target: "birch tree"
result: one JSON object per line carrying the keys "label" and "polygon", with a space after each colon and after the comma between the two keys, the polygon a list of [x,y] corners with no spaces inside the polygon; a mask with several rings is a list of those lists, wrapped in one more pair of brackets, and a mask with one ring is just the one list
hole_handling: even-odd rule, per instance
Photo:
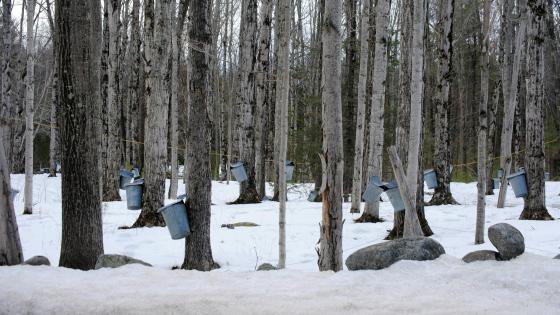
{"label": "birch tree", "polygon": [[450,166],[451,159],[450,152],[450,140],[448,115],[451,104],[449,95],[451,86],[453,82],[453,21],[455,4],[455,0],[439,0],[439,21],[437,27],[439,37],[438,54],[438,69],[435,95],[433,100],[435,109],[434,117],[435,133],[434,142],[435,140],[434,166],[437,177],[437,185],[429,205],[457,204],[451,193],[450,186],[451,177]]}
{"label": "birch tree", "polygon": [[489,98],[489,51],[490,15],[492,0],[484,0],[482,34],[480,63],[481,87],[481,97],[479,107],[478,151],[477,168],[478,177],[477,186],[477,212],[475,238],[475,244],[480,244],[484,242],[485,208],[486,204],[485,195],[486,191],[487,153],[487,110]]}
{"label": "birch tree", "polygon": [[363,165],[364,152],[364,139],[366,115],[366,89],[368,73],[369,41],[368,43],[370,25],[369,21],[370,11],[370,0],[365,0],[362,5],[360,41],[360,62],[357,101],[357,109],[356,128],[354,157],[352,191],[351,202],[351,213],[360,213],[362,197]]}
{"label": "birch tree", "polygon": [[527,129],[526,134],[525,167],[528,190],[528,194],[524,201],[524,207],[519,219],[526,220],[553,220],[545,205],[545,192],[544,171],[545,163],[544,140],[544,105],[545,99],[544,86],[545,70],[544,63],[545,31],[545,20],[547,7],[546,0],[528,1],[527,55],[526,68],[527,77],[526,106],[525,112]]}
{"label": "birch tree", "polygon": [[[515,111],[518,103],[518,88],[520,71],[522,64],[522,58],[524,47],[524,40],[526,35],[527,23],[527,0],[520,0],[518,4],[518,8],[520,19],[519,26],[516,32],[515,45],[515,52],[510,76],[508,75],[510,85],[507,92],[507,100],[504,96],[505,103],[504,108],[504,115],[502,128],[501,145],[501,150],[500,167],[504,170],[501,182],[497,206],[499,208],[503,208],[505,204],[505,200],[507,191],[507,176],[509,176],[512,162],[512,141],[514,122]],[[507,67],[504,71],[508,71]],[[504,79],[504,84],[507,82]]]}
{"label": "birch tree", "polygon": [[279,257],[278,268],[282,269],[285,268],[286,260],[286,201],[287,194],[286,179],[286,159],[288,136],[288,111],[290,79],[290,65],[289,60],[290,50],[290,32],[291,0],[280,0],[277,8],[278,12],[277,17],[278,59],[276,89],[276,105],[279,109],[279,115],[275,119],[280,121],[280,126],[279,149],[279,227]]}
{"label": "birch tree", "polygon": [[[368,171],[368,179],[372,176],[377,176],[382,177],[383,147],[384,145],[384,112],[387,71],[387,53],[390,40],[388,31],[389,25],[390,0],[378,0],[376,7],[376,18],[375,49],[374,66],[372,82],[372,99],[369,136]],[[361,219],[364,222],[379,222],[379,200],[372,203],[366,203],[365,209]]]}
{"label": "birch tree", "polygon": [[324,164],[322,190],[322,222],[320,226],[320,236],[318,252],[319,257],[318,264],[320,271],[328,270],[339,271],[343,269],[342,248],[342,231],[343,225],[342,202],[344,162],[343,154],[341,86],[340,82],[341,72],[341,63],[340,59],[341,49],[341,38],[342,34],[341,25],[342,0],[325,1],[322,25],[322,109],[323,131],[323,154]]}
{"label": "birch tree", "polygon": [[182,268],[206,271],[219,267],[213,260],[210,240],[211,194],[211,176],[210,159],[212,126],[211,121],[212,106],[210,102],[209,87],[210,79],[209,61],[206,52],[211,44],[211,27],[208,0],[192,1],[190,13],[190,19],[193,25],[189,29],[189,38],[196,47],[191,47],[189,52],[191,64],[189,78],[190,106],[189,104],[187,142],[188,146],[187,155],[187,180],[189,187],[188,214],[192,233],[187,236],[185,248],[185,257]]}
{"label": "birch tree", "polygon": [[238,89],[236,97],[236,106],[239,116],[239,131],[238,129],[239,153],[240,161],[244,161],[244,166],[247,173],[248,180],[240,183],[240,197],[232,203],[257,203],[261,201],[256,189],[255,170],[254,132],[252,103],[253,101],[254,67],[257,26],[257,0],[242,0],[241,23],[239,37],[239,54],[238,85]]}
{"label": "birch tree", "polygon": [[169,40],[171,35],[169,22],[170,8],[170,0],[155,1],[155,7],[153,0],[144,1],[145,27],[144,33],[145,73],[146,77],[144,90],[146,101],[145,138],[144,153],[144,182],[143,207],[140,215],[132,227],[155,226],[164,226],[163,217],[156,211],[164,205],[165,189],[165,176],[167,167],[167,134],[169,91],[169,62],[171,46]]}
{"label": "birch tree", "polygon": [[57,54],[60,79],[59,91],[60,99],[60,115],[59,119],[62,165],[65,173],[62,177],[62,235],[60,261],[59,265],[63,267],[82,269],[93,269],[99,255],[103,254],[103,240],[101,210],[101,199],[99,188],[100,174],[98,164],[98,139],[99,134],[97,120],[100,111],[101,101],[100,91],[101,11],[99,1],[79,0],[57,0],[55,4],[56,28],[59,32],[60,46]]}
{"label": "birch tree", "polygon": [[109,41],[108,64],[107,71],[108,77],[106,109],[107,115],[105,118],[107,121],[107,141],[105,150],[106,154],[106,161],[104,169],[103,196],[104,201],[120,201],[119,186],[119,173],[121,158],[121,130],[120,126],[121,120],[121,115],[119,93],[119,45],[121,32],[120,31],[120,22],[121,0],[109,0],[107,4],[108,6],[108,17]]}
{"label": "birch tree", "polygon": [[27,65],[25,81],[26,86],[25,109],[25,178],[24,199],[24,214],[32,214],[33,210],[33,156],[34,124],[34,96],[35,78],[34,74],[35,66],[35,43],[34,36],[35,0],[27,0],[26,4],[27,32],[26,36],[27,48]]}

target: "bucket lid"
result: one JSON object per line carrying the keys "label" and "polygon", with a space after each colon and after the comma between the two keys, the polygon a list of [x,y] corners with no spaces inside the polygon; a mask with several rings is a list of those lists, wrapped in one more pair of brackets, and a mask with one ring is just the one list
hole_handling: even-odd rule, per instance
{"label": "bucket lid", "polygon": [[398,187],[398,185],[396,180],[394,179],[392,180],[388,183],[385,185],[387,189],[399,188]]}
{"label": "bucket lid", "polygon": [[381,187],[383,187],[382,188],[386,186],[386,184],[382,182],[379,176],[372,176],[370,179],[371,183],[376,186]]}
{"label": "bucket lid", "polygon": [[126,177],[133,177],[134,175],[133,173],[127,170],[123,169],[120,170],[120,175]]}
{"label": "bucket lid", "polygon": [[243,166],[244,162],[243,161],[239,161],[235,163],[230,166],[231,169],[236,168],[242,166]]}
{"label": "bucket lid", "polygon": [[286,166],[293,166],[291,167],[295,166],[295,163],[294,162],[290,160],[286,160]]}
{"label": "bucket lid", "polygon": [[138,179],[137,179],[131,182],[124,185],[125,187],[130,186],[144,185],[144,179],[142,178]]}
{"label": "bucket lid", "polygon": [[424,175],[426,175],[432,172],[434,172],[434,170],[432,169],[426,169],[428,170],[424,170]]}
{"label": "bucket lid", "polygon": [[525,170],[523,170],[525,169],[521,170],[515,173],[511,174],[509,176],[505,177],[509,180],[513,178],[521,175],[525,175]]}
{"label": "bucket lid", "polygon": [[184,204],[183,200],[179,200],[175,201],[166,205],[165,205],[157,210],[158,213],[160,213],[166,209],[172,206],[180,203]]}

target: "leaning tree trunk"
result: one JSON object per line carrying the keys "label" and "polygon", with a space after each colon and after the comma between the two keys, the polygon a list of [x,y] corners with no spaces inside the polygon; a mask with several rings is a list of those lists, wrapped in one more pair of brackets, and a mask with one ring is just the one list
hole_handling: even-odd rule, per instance
{"label": "leaning tree trunk", "polygon": [[60,76],[59,94],[60,98],[60,109],[59,118],[62,165],[64,172],[62,179],[62,235],[60,260],[59,265],[63,267],[82,269],[93,269],[99,255],[103,254],[103,242],[101,200],[99,185],[100,176],[98,164],[99,134],[97,119],[99,115],[101,103],[100,87],[101,19],[100,1],[82,0],[57,0],[55,4],[56,28],[59,32],[58,69]]}
{"label": "leaning tree trunk", "polygon": [[[369,138],[368,169],[368,181],[371,176],[377,176],[382,177],[384,137],[384,115],[385,97],[387,73],[387,58],[389,39],[390,41],[388,30],[389,26],[390,0],[377,0],[375,20],[376,24],[374,66],[372,84],[372,99],[370,123]],[[363,222],[379,222],[379,200],[372,203],[366,203],[363,215],[359,220]]]}
{"label": "leaning tree trunk", "polygon": [[526,10],[527,0],[520,0],[519,7],[520,20],[515,42],[515,52],[512,69],[511,76],[510,86],[508,90],[508,99],[503,100],[508,102],[504,106],[504,116],[502,129],[501,148],[501,154],[500,165],[503,171],[498,199],[497,208],[504,208],[507,189],[507,177],[510,172],[512,161],[512,141],[514,122],[515,111],[518,101],[518,84],[524,46],[523,42],[526,35],[527,23]]}
{"label": "leaning tree trunk", "polygon": [[169,21],[170,9],[170,0],[156,1],[154,7],[151,0],[146,0],[145,5],[145,51],[146,73],[145,95],[146,99],[145,141],[144,152],[144,184],[143,207],[140,215],[132,227],[157,226],[165,226],[162,215],[156,211],[164,205],[166,172],[167,166],[167,133],[169,90],[169,71],[170,45],[169,40],[170,30]]}
{"label": "leaning tree trunk", "polygon": [[363,4],[361,17],[360,62],[357,99],[358,103],[356,123],[355,146],[352,183],[351,208],[351,213],[359,213],[361,208],[362,194],[364,147],[364,139],[366,115],[366,89],[368,73],[369,41],[368,43],[370,25],[369,21],[370,9],[370,0],[365,0]]}
{"label": "leaning tree trunk", "polygon": [[240,117],[238,134],[239,136],[239,153],[240,159],[244,164],[248,179],[240,184],[240,197],[232,203],[260,203],[260,198],[256,189],[255,170],[254,130],[253,119],[253,96],[255,75],[253,71],[255,56],[255,51],[257,27],[257,0],[246,0],[242,9],[239,46],[239,59],[238,82],[239,86],[237,98],[237,107]]}
{"label": "leaning tree trunk", "polygon": [[107,4],[108,8],[109,48],[107,73],[108,77],[106,110],[107,114],[105,118],[107,121],[107,141],[105,150],[106,154],[106,161],[104,170],[103,197],[103,201],[120,201],[119,186],[119,173],[121,158],[121,147],[120,126],[121,122],[120,99],[118,94],[119,88],[119,52],[120,30],[120,24],[121,0],[109,0]]}
{"label": "leaning tree trunk", "polygon": [[438,70],[435,96],[433,100],[435,109],[434,119],[435,131],[434,142],[435,140],[434,166],[437,177],[437,186],[434,191],[434,194],[429,205],[457,204],[450,191],[451,173],[450,166],[451,168],[450,144],[448,114],[450,107],[450,88],[453,80],[453,18],[454,14],[455,0],[440,0],[439,15],[438,32],[440,36],[438,51]]}
{"label": "leaning tree trunk", "polygon": [[320,226],[320,236],[318,253],[319,257],[318,264],[320,271],[328,270],[339,271],[343,269],[342,244],[342,231],[343,227],[342,200],[344,162],[343,153],[341,87],[340,83],[341,71],[341,63],[340,59],[341,49],[341,22],[342,0],[325,1],[322,29],[323,52],[322,57],[322,84],[323,88],[322,95],[323,145],[323,157],[325,161],[323,172],[322,195],[322,222]]}
{"label": "leaning tree trunk", "polygon": [[260,17],[261,22],[257,60],[255,100],[255,146],[255,177],[257,192],[262,199],[265,195],[265,173],[266,169],[265,156],[265,147],[267,130],[265,130],[265,116],[268,110],[269,91],[268,90],[269,84],[268,77],[270,66],[271,25],[272,19],[273,1],[269,0],[263,0],[261,8]]}
{"label": "leaning tree trunk", "polygon": [[483,23],[482,30],[481,54],[480,58],[481,82],[481,97],[479,107],[478,151],[477,168],[478,177],[477,188],[477,209],[475,239],[475,244],[480,244],[484,243],[485,210],[486,203],[485,196],[486,191],[487,151],[487,111],[489,96],[489,45],[490,13],[492,0],[485,0],[484,5]]}
{"label": "leaning tree trunk", "polygon": [[545,99],[544,86],[544,52],[545,35],[544,31],[546,10],[546,0],[537,0],[528,2],[528,13],[529,21],[527,31],[527,58],[526,67],[527,79],[526,108],[526,138],[525,167],[528,191],[528,195],[524,200],[524,207],[519,219],[526,220],[553,220],[547,209],[545,203],[545,188],[544,173],[545,163],[544,140],[544,103]]}
{"label": "leaning tree trunk", "polygon": [[206,271],[219,267],[213,260],[210,238],[211,198],[211,173],[210,161],[212,124],[210,115],[212,106],[209,91],[210,76],[209,61],[204,51],[204,47],[209,47],[211,42],[211,27],[208,8],[209,0],[193,1],[190,12],[192,25],[189,30],[189,39],[198,46],[190,48],[190,57],[191,61],[189,87],[190,98],[187,129],[187,142],[189,149],[187,153],[187,180],[189,187],[188,214],[191,233],[186,237],[185,256],[182,268]]}
{"label": "leaning tree trunk", "polygon": [[290,76],[290,64],[289,60],[290,50],[290,32],[291,0],[281,0],[278,5],[277,23],[278,45],[278,61],[277,72],[276,91],[276,107],[279,108],[279,115],[274,118],[280,121],[280,132],[279,143],[275,144],[279,146],[279,155],[278,159],[279,163],[279,256],[278,268],[283,269],[286,263],[286,199],[287,195],[286,178],[286,161],[288,134],[288,112],[289,98]]}
{"label": "leaning tree trunk", "polygon": [[25,177],[24,200],[24,214],[32,214],[33,202],[33,160],[34,118],[34,84],[35,78],[34,74],[35,62],[34,20],[35,16],[35,0],[27,0],[26,6],[27,6],[27,64],[26,75],[25,120]]}

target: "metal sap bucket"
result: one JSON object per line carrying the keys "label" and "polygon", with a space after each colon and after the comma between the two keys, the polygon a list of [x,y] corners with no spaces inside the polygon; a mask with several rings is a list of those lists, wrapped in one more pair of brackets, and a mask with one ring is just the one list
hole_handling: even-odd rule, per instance
{"label": "metal sap bucket", "polygon": [[10,196],[12,203],[14,202],[15,198],[20,191],[16,189],[12,189],[10,195]]}
{"label": "metal sap bucket", "polygon": [[125,185],[127,204],[127,208],[130,210],[138,210],[142,208],[142,201],[143,193],[144,179],[139,179]]}
{"label": "metal sap bucket", "polygon": [[504,173],[503,169],[500,168],[497,173],[497,178],[500,179],[502,178]]}
{"label": "metal sap bucket", "polygon": [[508,176],[507,175],[507,179],[511,185],[514,191],[514,193],[517,198],[526,197],[528,194],[526,177],[524,169],[520,171],[515,173]]}
{"label": "metal sap bucket", "polygon": [[316,198],[317,200],[318,195],[318,191],[314,190],[312,191],[311,191],[307,199],[310,202],[315,202]]}
{"label": "metal sap bucket", "polygon": [[241,161],[231,165],[230,169],[235,178],[237,182],[243,182],[247,180],[248,179],[246,171],[244,167],[244,163],[245,162]]}
{"label": "metal sap bucket", "polygon": [[123,169],[124,170],[120,170],[120,179],[119,185],[120,189],[125,189],[125,186],[133,181],[134,177],[134,176],[133,172],[128,171]]}
{"label": "metal sap bucket", "polygon": [[493,189],[499,189],[500,187],[500,178],[493,178]]}
{"label": "metal sap bucket", "polygon": [[545,172],[545,173],[544,177],[545,181],[550,181],[550,172]]}
{"label": "metal sap bucket", "polygon": [[406,210],[405,209],[404,203],[401,196],[400,191],[396,182],[396,181],[393,180],[386,185],[388,189],[386,192],[392,205],[394,209],[394,212],[398,212]]}
{"label": "metal sap bucket", "polygon": [[295,164],[293,161],[287,160],[286,161],[285,171],[286,177],[286,181],[288,181],[292,180],[293,176],[294,168],[295,168]]}
{"label": "metal sap bucket", "polygon": [[429,189],[433,189],[436,188],[438,183],[436,173],[433,169],[429,169],[429,170],[424,171],[424,179]]}
{"label": "metal sap bucket", "polygon": [[190,233],[190,229],[187,214],[187,210],[185,204],[182,199],[163,207],[158,210],[158,213],[161,213],[163,217],[172,239],[175,240],[184,238]]}
{"label": "metal sap bucket", "polygon": [[368,203],[373,203],[380,200],[379,199],[379,198],[385,187],[384,182],[383,184],[378,176],[372,176],[367,186],[365,191],[362,196],[362,199]]}

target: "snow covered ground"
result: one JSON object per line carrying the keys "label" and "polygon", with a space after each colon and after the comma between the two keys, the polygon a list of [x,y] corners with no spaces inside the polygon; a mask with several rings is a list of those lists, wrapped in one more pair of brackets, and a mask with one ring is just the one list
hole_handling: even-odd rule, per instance
{"label": "snow covered ground", "polygon": [[[276,272],[253,272],[258,265],[265,262],[276,263],[278,255],[278,203],[268,201],[255,205],[225,205],[237,197],[239,185],[213,182],[212,235],[213,258],[223,267],[213,272],[171,271],[171,267],[181,264],[184,253],[184,240],[172,241],[166,228],[119,230],[119,226],[132,224],[140,212],[126,210],[126,201],[105,203],[103,207],[104,252],[128,255],[153,264],[155,268],[132,266],[117,269],[84,272],[58,268],[18,266],[0,269],[0,283],[9,285],[0,285],[0,313],[173,313],[297,313],[301,314],[330,313],[411,313],[525,313],[560,314],[560,260],[550,259],[560,253],[560,220],[545,222],[517,220],[523,206],[523,199],[515,199],[510,188],[505,209],[496,209],[497,195],[487,198],[486,226],[500,222],[512,224],[524,234],[527,253],[514,261],[465,264],[459,259],[469,251],[494,248],[488,240],[484,245],[473,245],[476,209],[476,184],[451,183],[454,197],[462,205],[452,206],[426,207],[426,215],[437,240],[444,246],[447,255],[433,262],[400,262],[383,271],[324,273],[317,272],[315,245],[319,237],[321,204],[306,201],[309,186],[302,185],[291,188],[287,208],[287,270]],[[34,215],[22,217],[23,195],[19,194],[15,201],[24,256],[45,255],[56,265],[60,254],[61,222],[60,178],[49,178],[45,175],[35,175]],[[345,224],[343,238],[344,258],[359,248],[382,241],[392,225],[393,211],[389,201],[381,204],[381,216],[387,221],[375,224],[355,224],[352,219],[357,217],[349,213],[349,203],[344,205]],[[549,212],[556,218],[560,218],[560,182],[546,182],[546,199]],[[223,223],[255,222],[257,227],[220,228]],[[13,188],[23,191],[24,175],[12,175]]]}

